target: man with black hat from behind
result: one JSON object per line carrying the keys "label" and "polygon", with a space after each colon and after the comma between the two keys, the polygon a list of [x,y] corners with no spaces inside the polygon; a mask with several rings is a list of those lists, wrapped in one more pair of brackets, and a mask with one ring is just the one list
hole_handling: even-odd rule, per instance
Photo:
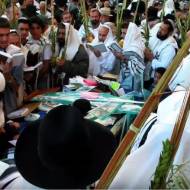
{"label": "man with black hat from behind", "polygon": [[[79,110],[81,106],[78,105],[79,101],[72,106],[59,106],[50,111],[46,116],[43,121],[39,122],[39,121],[26,128],[21,134],[17,142],[15,154],[15,160],[18,170],[25,179],[30,183],[38,187],[48,189],[53,189],[84,188],[88,185],[98,180],[109,161],[115,150],[116,144],[113,134],[107,129],[99,124],[83,118],[85,114]],[[20,187],[15,181],[19,180],[21,177],[14,179],[14,186],[10,184],[6,187],[9,188],[24,189],[24,186]],[[82,101],[82,104],[87,104],[90,109],[89,103]]]}

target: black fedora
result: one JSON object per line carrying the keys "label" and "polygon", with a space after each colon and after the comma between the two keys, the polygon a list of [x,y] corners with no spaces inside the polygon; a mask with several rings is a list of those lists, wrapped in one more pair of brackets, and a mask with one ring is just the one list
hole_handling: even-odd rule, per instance
{"label": "black fedora", "polygon": [[27,181],[39,187],[49,189],[57,189],[80,188],[84,188],[98,179],[108,163],[116,148],[116,142],[114,137],[110,131],[101,125],[97,123],[84,119],[82,113],[75,106],[59,106],[50,111],[42,121],[39,121],[27,127],[21,134],[17,142],[15,153],[15,160],[18,170]]}

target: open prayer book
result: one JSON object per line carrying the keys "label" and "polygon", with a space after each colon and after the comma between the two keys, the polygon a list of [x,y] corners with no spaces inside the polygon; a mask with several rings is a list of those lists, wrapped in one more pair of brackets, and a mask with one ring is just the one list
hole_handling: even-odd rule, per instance
{"label": "open prayer book", "polygon": [[106,73],[102,75],[102,78],[105,79],[109,80],[113,80],[117,81],[118,77],[118,75],[115,75],[110,73]]}
{"label": "open prayer book", "polygon": [[12,112],[7,115],[8,119],[12,119],[21,118],[27,116],[30,112],[28,108],[22,108],[18,110]]}
{"label": "open prayer book", "polygon": [[0,61],[10,63],[11,62],[12,56],[10,54],[3,51],[0,51]]}
{"label": "open prayer book", "polygon": [[124,52],[123,51],[123,49],[115,42],[114,42],[107,47],[112,51],[120,53]]}
{"label": "open prayer book", "polygon": [[12,62],[13,64],[13,66],[18,66],[24,63],[25,59],[24,55],[22,54],[24,53],[16,53],[12,55],[6,52],[0,51],[0,60],[3,60],[1,61],[9,63]]}
{"label": "open prayer book", "polygon": [[34,66],[26,67],[22,70],[24,70],[24,72],[29,72],[33,71],[38,68],[44,63],[40,62]]}
{"label": "open prayer book", "polygon": [[96,43],[98,44],[87,43],[87,47],[93,50],[95,49],[98,50],[103,53],[108,51],[107,50],[107,49],[104,43]]}
{"label": "open prayer book", "polygon": [[17,66],[21,65],[25,63],[25,58],[23,53],[17,53],[13,55],[12,56],[12,60],[13,66]]}

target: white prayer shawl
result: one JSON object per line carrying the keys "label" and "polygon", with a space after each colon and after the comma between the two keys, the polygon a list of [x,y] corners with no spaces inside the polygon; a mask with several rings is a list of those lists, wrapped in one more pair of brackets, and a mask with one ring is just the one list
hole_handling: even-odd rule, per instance
{"label": "white prayer shawl", "polygon": [[[127,157],[115,178],[114,179],[110,187],[114,189],[147,189],[150,187],[150,183],[153,178],[154,173],[158,163],[160,154],[163,148],[162,143],[166,139],[170,138],[175,124],[176,119],[178,115],[184,98],[185,92],[181,91],[180,92],[174,93],[161,102],[158,109],[158,120],[153,126],[148,135],[146,142],[139,148],[133,152]],[[181,161],[186,161],[185,159]]]}
{"label": "white prayer shawl", "polygon": [[156,35],[159,30],[162,23],[160,22],[158,23],[151,29],[150,30],[150,38],[154,36],[156,36]]}
{"label": "white prayer shawl", "polygon": [[115,23],[111,22],[105,22],[104,25],[106,25],[110,27],[111,28],[114,39],[116,39],[116,36],[115,36],[117,28],[116,27]]}
{"label": "white prayer shawl", "polygon": [[[146,189],[150,187],[150,183],[153,178],[154,173],[156,168],[159,161],[160,154],[163,148],[162,143],[164,141],[171,138],[172,133],[177,119],[179,115],[185,94],[185,90],[188,90],[190,87],[190,77],[187,77],[187,72],[190,68],[189,55],[183,60],[182,65],[177,73],[182,77],[178,78],[174,78],[170,84],[174,84],[172,90],[176,90],[172,94],[165,99],[159,104],[157,114],[157,121],[152,127],[150,131],[144,144],[139,148],[138,143],[141,141],[137,138],[143,135],[139,133],[135,141],[136,143],[132,150],[131,154],[127,157],[109,188],[124,189],[128,188],[135,189],[141,188]],[[174,160],[174,164],[182,164],[190,160],[190,151],[189,147],[190,141],[190,117],[189,115],[179,148],[176,155]],[[190,173],[188,169],[188,173],[183,172],[189,180]],[[151,115],[147,122],[151,119]],[[188,164],[188,168],[190,167]]]}
{"label": "white prayer shawl", "polygon": [[11,44],[6,48],[6,52],[10,54],[11,55],[18,53],[21,53],[21,48],[16,46],[12,44]]}
{"label": "white prayer shawl", "polygon": [[[89,65],[89,69],[88,73],[94,76],[101,75],[112,70],[114,65],[115,59],[115,57],[111,51],[110,51],[108,47],[107,49],[107,52],[103,52],[100,57],[96,57],[92,51],[87,49],[87,51],[89,55],[89,59],[90,63]],[[112,31],[110,27],[106,25],[102,25],[101,27],[105,27],[109,29],[106,40],[105,39],[104,43],[107,48],[109,45],[114,42],[114,37]],[[95,44],[100,43],[98,37],[97,37],[93,40],[92,44]]]}
{"label": "white prayer shawl", "polygon": [[176,40],[171,36],[170,36],[165,40],[163,41],[157,38],[157,36],[151,36],[149,43],[150,44],[150,48],[153,52],[154,55],[157,51],[158,52],[162,51],[165,47],[169,46],[173,46],[176,49],[178,49],[178,46]]}
{"label": "white prayer shawl", "polygon": [[32,54],[34,54],[38,53],[39,55],[39,59],[38,61],[50,60],[52,55],[51,47],[50,43],[48,39],[43,37],[43,36],[38,40],[34,40],[31,35],[28,38],[28,40],[25,46],[30,50]]}
{"label": "white prayer shawl", "polygon": [[[105,41],[104,42],[104,43],[106,47],[110,45],[112,42],[113,44],[114,36],[115,35],[113,35],[111,27],[110,27],[106,24],[103,25],[102,24],[100,28],[104,27],[108,29],[109,30]],[[99,43],[99,37],[98,36],[96,37],[95,38],[92,42],[92,44],[96,44]]]}
{"label": "white prayer shawl", "polygon": [[[4,126],[5,119],[4,116],[3,107],[3,103],[4,102],[0,101],[0,128]],[[5,88],[5,79],[2,73],[0,73],[0,92],[3,92]]]}
{"label": "white prayer shawl", "polygon": [[[66,60],[71,61],[72,61],[78,51],[79,47],[81,44],[81,42],[78,36],[78,33],[76,29],[74,29],[73,25],[71,25],[68,23],[64,23],[66,29],[65,38],[65,42],[66,44],[67,36],[68,36],[67,47],[65,57]],[[60,58],[61,57],[64,50],[65,49],[62,49],[59,54]],[[58,49],[58,47],[55,48]],[[69,34],[69,36],[67,35]]]}
{"label": "white prayer shawl", "polygon": [[[145,47],[142,36],[140,30],[135,23],[130,23],[128,29],[126,36],[125,35],[124,41],[123,50],[126,54],[128,56],[127,54],[137,54],[138,56],[132,56],[134,58],[129,59],[129,58],[130,57],[126,57],[130,60],[128,62],[129,70],[130,68],[130,73],[133,75],[137,74],[138,75],[142,75],[144,71],[145,67],[143,63],[144,62],[137,58],[139,57],[143,60],[144,58],[144,51]],[[130,56],[132,55],[128,55]],[[129,53],[130,52],[132,53]]]}
{"label": "white prayer shawl", "polygon": [[145,133],[149,134],[147,133],[149,132],[148,128],[151,128],[154,123],[155,125],[155,123],[157,120],[157,114],[155,113],[151,113],[151,114],[147,120],[144,125],[141,129],[135,140],[130,152],[131,153],[138,149],[141,143],[143,138],[145,137]]}
{"label": "white prayer shawl", "polygon": [[[154,57],[154,58],[152,61],[152,67],[154,71],[157,67],[162,67],[167,68],[172,61],[176,53],[176,51],[178,48],[178,46],[176,40],[172,37],[174,36],[169,36],[167,39],[163,40],[163,41],[157,38],[157,33],[159,29],[160,23],[158,23],[153,29],[151,32],[151,36],[149,42],[149,46],[153,53]],[[152,74],[154,74],[153,72]]]}
{"label": "white prayer shawl", "polygon": [[[10,169],[8,173],[7,170],[14,167],[14,165],[9,165],[1,161],[0,162],[0,175],[1,177],[3,173],[4,175],[4,176],[0,181],[0,189],[7,189],[14,190],[12,189],[27,190],[40,190],[43,189],[36,186],[35,186],[25,180],[18,171],[14,171],[10,172]],[[6,176],[5,174],[6,171]]]}
{"label": "white prayer shawl", "polygon": [[124,39],[123,49],[124,53],[126,51],[133,51],[137,53],[143,60],[144,58],[144,51],[145,47],[141,33],[140,29],[138,28],[136,24],[130,22],[127,33]]}
{"label": "white prayer shawl", "polygon": [[170,82],[169,83],[169,87],[173,92],[179,84],[183,87],[187,89],[188,88],[190,88],[190,77],[189,73],[190,69],[190,53],[188,56],[183,59],[180,65],[173,76]]}

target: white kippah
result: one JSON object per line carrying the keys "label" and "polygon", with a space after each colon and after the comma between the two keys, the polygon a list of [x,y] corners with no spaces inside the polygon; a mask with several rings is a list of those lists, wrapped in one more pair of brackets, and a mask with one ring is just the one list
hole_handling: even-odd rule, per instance
{"label": "white kippah", "polygon": [[5,79],[2,73],[0,73],[0,92],[4,91],[5,87]]}

